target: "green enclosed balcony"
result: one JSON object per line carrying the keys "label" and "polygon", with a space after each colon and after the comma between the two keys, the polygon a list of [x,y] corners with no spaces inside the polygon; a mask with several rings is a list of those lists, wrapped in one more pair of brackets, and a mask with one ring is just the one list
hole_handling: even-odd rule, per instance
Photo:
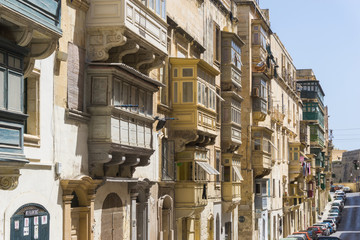
{"label": "green enclosed balcony", "polygon": [[325,143],[324,134],[323,130],[317,125],[310,125],[310,139],[311,145],[312,147],[323,148],[325,147]]}
{"label": "green enclosed balcony", "polygon": [[303,112],[303,120],[304,120],[317,123],[323,128],[324,128],[324,115],[318,103],[314,102],[306,102],[308,103],[304,103]]}

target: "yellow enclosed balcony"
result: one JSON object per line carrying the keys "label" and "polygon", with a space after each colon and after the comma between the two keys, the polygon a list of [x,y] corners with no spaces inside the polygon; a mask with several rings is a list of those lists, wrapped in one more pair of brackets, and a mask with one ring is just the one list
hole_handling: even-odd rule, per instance
{"label": "yellow enclosed balcony", "polygon": [[177,217],[186,217],[201,212],[207,204],[208,193],[207,184],[210,180],[209,175],[219,175],[219,172],[209,164],[208,155],[208,151],[206,148],[198,147],[188,147],[183,151],[176,154],[177,180],[175,186],[175,206],[177,210]]}
{"label": "yellow enclosed balcony", "polygon": [[216,130],[217,124],[220,124],[220,120],[217,115],[217,99],[220,98],[215,85],[215,77],[219,72],[203,60],[199,59],[170,58],[170,62],[172,66],[171,73],[171,82],[172,90],[171,94],[172,104],[172,115],[176,120],[170,122],[171,135],[175,139],[177,151],[189,143],[193,143],[193,145],[204,146],[213,144],[217,135]]}
{"label": "yellow enclosed balcony", "polygon": [[241,197],[241,184],[243,180],[241,173],[240,155],[232,153],[223,153],[222,156],[223,174],[222,189],[221,187],[222,193],[223,204],[225,211],[229,211],[233,209],[236,205],[240,203]]}
{"label": "yellow enclosed balcony", "polygon": [[254,174],[256,178],[261,178],[269,174],[270,174],[272,165],[272,150],[274,146],[271,141],[271,137],[273,132],[274,131],[266,127],[252,127],[252,165],[254,170]]}
{"label": "yellow enclosed balcony", "polygon": [[301,143],[299,142],[290,142],[289,145],[289,156],[290,160],[289,167],[289,176],[290,182],[292,182],[302,175],[302,164],[300,161],[300,151]]}

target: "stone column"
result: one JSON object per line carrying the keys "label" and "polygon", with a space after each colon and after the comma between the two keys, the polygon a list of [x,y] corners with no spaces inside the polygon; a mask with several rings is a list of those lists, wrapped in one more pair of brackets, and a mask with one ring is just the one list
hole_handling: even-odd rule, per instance
{"label": "stone column", "polygon": [[71,221],[71,202],[74,196],[72,195],[64,195],[63,198],[63,238],[65,240],[71,240],[71,226],[72,228]]}
{"label": "stone column", "polygon": [[131,193],[131,226],[131,240],[136,240],[137,238],[137,227],[136,210],[136,201],[138,194],[139,193]]}

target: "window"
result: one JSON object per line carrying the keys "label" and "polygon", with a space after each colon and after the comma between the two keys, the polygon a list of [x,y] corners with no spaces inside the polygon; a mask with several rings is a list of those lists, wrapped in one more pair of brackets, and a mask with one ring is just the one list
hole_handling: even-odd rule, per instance
{"label": "window", "polygon": [[231,47],[232,45],[231,52],[231,60],[234,65],[239,69],[241,69],[241,50],[239,46],[233,41],[232,40]]}
{"label": "window", "polygon": [[[221,153],[220,151],[216,151],[216,170],[221,173],[221,161],[220,159]],[[221,176],[220,175],[216,175],[216,183],[220,183]]]}
{"label": "window", "polygon": [[193,77],[193,69],[191,68],[183,68],[182,71],[182,76],[185,77]]}
{"label": "window", "polygon": [[273,179],[273,195],[272,193],[273,197],[276,197],[276,192],[275,179]]}
{"label": "window", "polygon": [[221,43],[220,41],[221,37],[220,27],[215,23],[214,24],[214,35],[213,40],[214,48],[213,52],[214,56],[214,61],[220,63],[220,59]]}
{"label": "window", "polygon": [[254,142],[254,150],[261,150],[261,143],[260,139],[255,139]]}
{"label": "window", "polygon": [[9,53],[4,52],[0,52],[1,59],[0,66],[0,109],[9,110],[22,113],[23,111],[23,103],[24,87],[23,76],[22,72],[23,62],[22,57],[13,55]]}
{"label": "window", "polygon": [[183,82],[183,100],[182,100],[184,103],[189,102],[193,102],[193,83],[191,82]]}
{"label": "window", "polygon": [[40,103],[39,94],[39,76],[37,75],[31,75],[31,76],[25,79],[24,82],[25,87],[24,106],[24,112],[29,115],[28,116],[25,127],[25,133],[30,134],[35,136],[39,136],[40,134],[39,108],[39,101]]}
{"label": "window", "polygon": [[178,103],[178,82],[174,82],[173,97],[173,99],[174,103]]}
{"label": "window", "polygon": [[258,183],[256,183],[256,187],[254,188],[256,188],[256,192],[254,193],[258,194],[261,194],[261,185]]}
{"label": "window", "polygon": [[259,45],[266,49],[267,41],[267,34],[263,28],[261,27],[263,26],[254,26],[253,29],[253,44],[255,45]]}

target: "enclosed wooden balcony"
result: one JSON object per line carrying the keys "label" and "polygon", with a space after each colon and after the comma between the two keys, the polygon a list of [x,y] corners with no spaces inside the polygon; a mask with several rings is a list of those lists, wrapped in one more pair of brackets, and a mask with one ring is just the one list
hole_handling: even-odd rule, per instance
{"label": "enclosed wooden balcony", "polygon": [[219,175],[219,172],[209,164],[209,154],[207,149],[202,147],[187,147],[184,151],[177,153],[175,157],[176,165],[177,180],[175,186],[175,206],[181,216],[189,216],[193,214],[201,212],[207,204],[208,189],[208,183],[210,180],[210,175]]}
{"label": "enclosed wooden balcony", "polygon": [[254,170],[254,174],[256,178],[261,178],[269,174],[270,174],[272,166],[272,160],[273,144],[271,141],[271,137],[274,130],[264,127],[252,127],[252,140],[253,144],[252,149],[252,165]]}
{"label": "enclosed wooden balcony", "polygon": [[172,116],[176,119],[170,122],[171,136],[176,142],[176,151],[178,152],[185,147],[186,144],[202,146],[213,145],[217,134],[217,125],[220,125],[220,120],[217,115],[218,99],[221,98],[215,85],[215,76],[220,73],[202,59],[170,58],[170,62],[172,66],[171,81],[172,90],[171,95],[172,103]]}
{"label": "enclosed wooden balcony", "polygon": [[0,36],[16,44],[21,47],[25,47],[28,51],[23,67],[25,76],[31,73],[35,59],[42,59],[51,55],[54,51],[57,45],[58,40],[62,34],[60,27],[61,2],[57,0],[29,0],[25,1],[21,0],[12,0],[10,1],[0,1],[1,20],[0,25],[0,29],[4,29],[3,33],[0,33]]}
{"label": "enclosed wooden balcony", "polygon": [[167,34],[166,11],[165,1],[148,1],[126,0],[109,0],[105,1],[101,0],[92,0],[87,15],[87,29],[89,50],[88,57],[90,61],[100,61],[121,62],[126,64],[145,73],[163,62],[163,57],[167,55]]}
{"label": "enclosed wooden balcony", "polygon": [[[87,83],[88,101],[88,110],[90,114],[89,137],[88,135],[90,168],[91,173],[96,176],[112,176],[131,177],[133,171],[136,166],[145,166],[149,164],[150,157],[154,151],[153,146],[153,127],[154,119],[152,110],[153,108],[153,93],[157,91],[161,83],[148,77],[129,67],[122,64],[108,66],[96,63],[89,65],[87,72],[88,76]],[[121,169],[112,167],[121,165]]]}
{"label": "enclosed wooden balcony", "polygon": [[177,218],[186,217],[198,214],[202,212],[207,204],[208,203],[207,198],[207,183],[191,182],[182,182],[180,183],[176,183],[175,188],[175,200],[176,216]]}
{"label": "enclosed wooden balcony", "polygon": [[253,73],[253,80],[252,99],[253,117],[254,121],[258,122],[260,121],[264,121],[270,110],[268,107],[269,89],[269,87],[268,89],[270,79],[268,78],[264,75],[260,73]]}
{"label": "enclosed wooden balcony", "polygon": [[299,142],[290,142],[289,145],[289,156],[290,160],[289,167],[289,181],[291,182],[295,181],[298,177],[302,176],[303,170],[302,164],[300,160],[301,156],[300,157],[301,153],[301,143]]}
{"label": "enclosed wooden balcony", "polygon": [[236,150],[240,147],[241,143],[241,103],[242,99],[239,95],[234,92],[230,91],[222,92],[222,96],[225,101],[222,104],[222,120],[221,125],[222,129],[221,134],[221,142],[223,151],[232,152]]}
{"label": "enclosed wooden balcony", "polygon": [[222,194],[223,204],[225,211],[229,211],[233,209],[236,205],[240,203],[241,197],[241,184],[243,180],[241,173],[240,155],[232,153],[223,153],[222,155],[223,175],[223,179],[221,188]]}

